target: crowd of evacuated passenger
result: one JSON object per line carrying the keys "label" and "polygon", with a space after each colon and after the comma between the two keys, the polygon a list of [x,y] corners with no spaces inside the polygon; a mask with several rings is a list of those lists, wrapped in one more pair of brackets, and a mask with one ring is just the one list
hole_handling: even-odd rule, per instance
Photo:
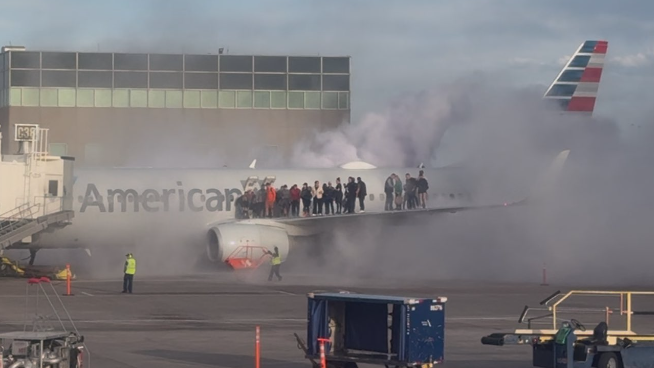
{"label": "crowd of evacuated passenger", "polygon": [[[319,181],[315,181],[311,187],[305,182],[300,189],[296,183],[290,187],[282,185],[278,190],[268,183],[259,189],[249,189],[235,200],[235,215],[237,219],[285,217],[303,217],[339,214],[354,214],[357,200],[359,204],[359,212],[365,212],[365,200],[368,194],[365,182],[359,177],[355,181],[354,177],[348,177],[347,183],[342,185],[340,177],[335,180],[335,187],[330,181],[321,185]],[[426,208],[427,200],[428,182],[424,176],[424,172],[420,170],[418,178],[411,177],[407,172],[404,185],[399,176],[394,173],[387,178],[384,185],[385,199],[385,211],[422,208]],[[303,208],[300,216],[300,207]]]}

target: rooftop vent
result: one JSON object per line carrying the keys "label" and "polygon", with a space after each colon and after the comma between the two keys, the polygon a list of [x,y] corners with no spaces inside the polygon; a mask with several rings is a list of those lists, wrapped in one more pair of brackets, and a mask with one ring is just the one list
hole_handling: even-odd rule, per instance
{"label": "rooftop vent", "polygon": [[2,53],[10,51],[24,51],[27,49],[23,46],[3,46],[2,49]]}

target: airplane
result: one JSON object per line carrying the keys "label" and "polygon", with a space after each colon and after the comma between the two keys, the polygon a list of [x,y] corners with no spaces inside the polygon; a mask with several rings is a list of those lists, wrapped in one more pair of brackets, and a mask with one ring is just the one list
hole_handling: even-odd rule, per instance
{"label": "airplane", "polygon": [[[344,220],[362,226],[375,219],[410,220],[428,214],[440,214],[524,204],[525,200],[506,200],[500,197],[494,202],[482,203],[473,184],[476,180],[465,167],[423,168],[430,187],[430,208],[416,210],[384,211],[384,184],[390,173],[396,173],[405,183],[405,172],[417,178],[418,168],[379,168],[366,162],[356,161],[331,169],[256,169],[256,159],[247,169],[166,169],[120,168],[76,169],[75,191],[76,215],[71,225],[55,232],[42,234],[35,242],[15,244],[14,249],[29,249],[34,255],[38,249],[78,248],[88,250],[102,245],[117,244],[134,244],[143,234],[162,237],[160,241],[182,242],[186,244],[202,242],[206,249],[206,256],[211,262],[222,263],[244,245],[255,245],[271,249],[277,245],[283,261],[288,258],[292,238],[316,235]],[[257,189],[268,182],[276,187],[297,184],[300,188],[305,181],[311,186],[316,179],[322,184],[331,181],[333,185],[339,176],[345,186],[349,177],[361,177],[367,185],[366,212],[357,214],[292,218],[235,219],[234,200],[248,189]],[[604,41],[585,41],[571,57],[544,95],[544,99],[557,101],[565,112],[593,113],[594,107],[608,43]],[[556,180],[570,151],[562,151],[554,160],[544,175],[544,180]]]}

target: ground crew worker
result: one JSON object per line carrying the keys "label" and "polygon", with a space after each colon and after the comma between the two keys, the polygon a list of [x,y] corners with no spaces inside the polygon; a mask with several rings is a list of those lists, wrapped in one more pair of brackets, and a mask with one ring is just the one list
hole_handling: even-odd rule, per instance
{"label": "ground crew worker", "polygon": [[128,293],[126,292],[132,293],[133,278],[136,271],[136,261],[131,252],[126,255],[126,261],[124,267],[124,278],[123,289],[122,293]]}
{"label": "ground crew worker", "polygon": [[273,275],[274,273],[280,282],[282,278],[279,271],[280,270],[281,260],[281,256],[279,255],[279,251],[277,246],[275,246],[274,249],[274,253],[267,250],[264,252],[272,256],[271,263],[271,269],[269,275],[268,281],[272,281]]}

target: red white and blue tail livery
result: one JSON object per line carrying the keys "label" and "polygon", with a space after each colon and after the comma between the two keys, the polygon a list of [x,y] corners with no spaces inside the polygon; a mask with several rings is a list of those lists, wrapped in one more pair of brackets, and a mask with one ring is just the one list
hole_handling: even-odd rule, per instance
{"label": "red white and blue tail livery", "polygon": [[584,42],[573,55],[548,89],[545,94],[544,99],[557,101],[566,112],[578,112],[592,114],[596,100],[608,45],[608,41],[589,41]]}

